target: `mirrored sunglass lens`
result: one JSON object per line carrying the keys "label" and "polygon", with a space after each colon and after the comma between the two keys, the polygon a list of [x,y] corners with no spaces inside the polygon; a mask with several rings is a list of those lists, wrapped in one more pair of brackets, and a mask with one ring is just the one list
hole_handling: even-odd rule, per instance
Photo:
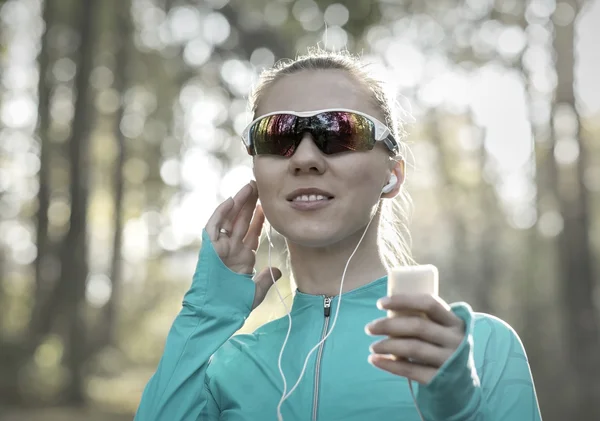
{"label": "mirrored sunglass lens", "polygon": [[250,131],[250,136],[255,154],[273,154],[285,156],[292,156],[295,142],[295,130],[297,117],[289,114],[278,114],[276,115],[268,116],[260,120],[253,125]]}
{"label": "mirrored sunglass lens", "polygon": [[349,112],[327,112],[314,116],[317,128],[315,138],[320,145],[324,153],[330,154],[351,151],[364,151],[372,149],[375,143],[374,136],[374,124],[368,119],[361,115]]}
{"label": "mirrored sunglass lens", "polygon": [[254,124],[249,132],[252,143],[252,148],[255,154],[273,154],[288,157],[294,153],[296,144],[302,137],[305,132],[310,132],[321,151],[326,154],[331,154],[350,151],[364,151],[372,149],[375,143],[374,136],[374,123],[365,117],[351,112],[336,111],[322,113],[308,118],[302,118],[289,114],[279,114],[265,117]]}

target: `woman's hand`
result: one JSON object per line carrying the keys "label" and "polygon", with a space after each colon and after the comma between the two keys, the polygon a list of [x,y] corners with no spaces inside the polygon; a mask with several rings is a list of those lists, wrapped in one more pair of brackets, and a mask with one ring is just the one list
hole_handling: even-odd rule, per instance
{"label": "woman's hand", "polygon": [[[261,207],[257,206],[258,192],[256,182],[252,181],[246,185],[232,198],[228,199],[219,205],[207,223],[205,228],[217,253],[224,264],[234,272],[242,274],[252,274],[256,260],[256,252],[265,217]],[[256,285],[256,291],[252,309],[256,308],[264,299],[273,282],[270,269],[266,268],[253,278]],[[272,268],[275,281],[281,277],[281,271],[276,268]],[[221,232],[222,228],[227,232]]]}
{"label": "woman's hand", "polygon": [[[463,340],[465,329],[464,321],[452,313],[448,304],[439,297],[426,294],[399,294],[388,297],[384,297],[377,302],[379,308],[406,314],[410,313],[417,315],[401,315],[379,319],[366,326],[366,333],[373,335],[385,335],[389,337],[371,345],[371,354],[368,360],[375,366],[391,373],[414,380],[421,384],[428,384],[437,373],[439,369],[451,356]],[[425,316],[420,318],[419,313]]]}

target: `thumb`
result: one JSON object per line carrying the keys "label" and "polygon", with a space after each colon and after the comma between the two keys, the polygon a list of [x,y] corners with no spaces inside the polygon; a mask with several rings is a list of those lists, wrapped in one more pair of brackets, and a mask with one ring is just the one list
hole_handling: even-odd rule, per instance
{"label": "thumb", "polygon": [[[259,274],[255,276],[254,280],[256,287],[255,297],[252,309],[256,308],[264,299],[267,293],[274,282],[281,278],[282,274],[281,270],[275,267],[271,268],[267,267],[268,268],[263,269]],[[272,268],[272,274],[270,273]]]}

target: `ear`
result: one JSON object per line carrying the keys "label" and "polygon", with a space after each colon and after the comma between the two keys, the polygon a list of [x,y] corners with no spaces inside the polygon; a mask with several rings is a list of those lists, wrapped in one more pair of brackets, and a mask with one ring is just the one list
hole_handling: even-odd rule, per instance
{"label": "ear", "polygon": [[400,158],[398,159],[392,160],[391,172],[395,174],[398,180],[393,190],[388,193],[385,193],[380,196],[383,198],[394,198],[398,194],[404,183],[405,179],[405,163],[404,159]]}
{"label": "ear", "polygon": [[405,160],[402,158],[398,158],[398,159],[394,161],[394,166],[393,170],[397,177],[399,181],[399,186],[401,186],[404,184],[406,176],[405,167]]}

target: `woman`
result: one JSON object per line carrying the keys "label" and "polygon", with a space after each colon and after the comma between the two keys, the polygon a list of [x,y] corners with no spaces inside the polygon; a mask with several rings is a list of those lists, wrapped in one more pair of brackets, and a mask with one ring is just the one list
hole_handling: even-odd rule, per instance
{"label": "woman", "polygon": [[[386,98],[383,84],[368,74],[359,61],[351,56],[316,51],[264,73],[250,103],[256,119],[243,134],[244,142],[253,159],[255,179],[218,207],[206,225],[197,268],[191,286],[169,334],[161,363],[146,387],[136,417],[137,421],[250,420],[320,420],[533,421],[541,418],[527,357],[517,334],[505,322],[485,314],[475,314],[465,302],[450,305],[432,295],[405,294],[386,297],[388,266],[412,262],[400,232],[385,226],[385,205],[398,195],[405,198],[403,149],[393,103]],[[290,315],[262,326],[253,333],[233,336],[282,272],[270,267],[254,276],[255,253],[265,219],[286,238],[292,275],[297,286]],[[404,316],[386,317],[386,310],[404,312]],[[414,396],[409,380],[419,384]],[[423,312],[427,317],[409,316],[410,312]]]}

